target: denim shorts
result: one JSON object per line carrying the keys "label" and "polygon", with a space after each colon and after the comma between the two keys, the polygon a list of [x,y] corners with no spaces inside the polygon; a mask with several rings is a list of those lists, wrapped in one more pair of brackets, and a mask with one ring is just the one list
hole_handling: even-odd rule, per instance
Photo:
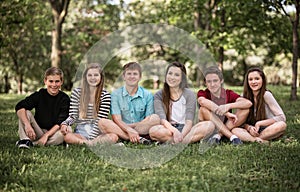
{"label": "denim shorts", "polygon": [[93,126],[92,124],[78,124],[75,129],[74,133],[79,134],[84,137],[88,140],[89,138],[89,136]]}
{"label": "denim shorts", "polygon": [[259,134],[267,128],[269,126],[260,126],[259,130],[258,131]]}
{"label": "denim shorts", "polygon": [[176,128],[177,128],[181,133],[185,124],[181,124],[177,123],[176,124],[172,124],[172,126]]}

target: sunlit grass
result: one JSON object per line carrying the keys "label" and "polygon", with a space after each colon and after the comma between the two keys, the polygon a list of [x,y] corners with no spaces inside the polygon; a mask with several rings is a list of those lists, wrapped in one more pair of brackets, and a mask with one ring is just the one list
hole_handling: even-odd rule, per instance
{"label": "sunlit grass", "polygon": [[[278,140],[271,142],[271,145],[262,145],[255,143],[235,147],[227,143],[210,149],[202,155],[199,151],[199,144],[193,144],[184,149],[178,156],[158,167],[150,169],[129,169],[110,164],[99,157],[86,146],[71,146],[67,148],[62,146],[40,147],[35,147],[29,150],[21,150],[14,146],[18,138],[17,132],[18,128],[17,117],[14,111],[15,103],[25,96],[13,95],[0,95],[0,179],[0,191],[267,191],[299,191],[300,185],[300,168],[299,164],[300,154],[300,145],[299,112],[300,101],[289,101],[289,87],[275,87],[269,87],[278,100],[287,117],[288,128],[286,134]],[[235,91],[241,88],[232,87]]]}

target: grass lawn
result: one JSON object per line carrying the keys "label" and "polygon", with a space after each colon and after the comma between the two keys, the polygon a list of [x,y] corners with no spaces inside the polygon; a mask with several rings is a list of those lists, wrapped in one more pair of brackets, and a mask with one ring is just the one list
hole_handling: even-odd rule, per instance
{"label": "grass lawn", "polygon": [[[269,146],[255,143],[247,143],[241,146],[235,147],[228,143],[224,143],[203,153],[199,151],[200,143],[189,145],[182,150],[178,155],[160,166],[152,168],[138,169],[126,168],[112,164],[99,156],[85,146],[71,146],[67,148],[63,146],[37,147],[27,150],[21,150],[14,146],[18,138],[18,126],[17,119],[14,109],[16,102],[25,97],[18,95],[0,95],[0,166],[0,191],[129,191],[229,191],[300,191],[300,109],[300,101],[293,102],[289,101],[290,87],[278,86],[280,87],[270,86],[269,88],[278,100],[286,115],[288,127],[285,135],[277,141],[273,141]],[[137,158],[134,154],[126,156],[126,160],[133,162]],[[132,146],[125,147],[138,150],[147,148],[145,146]],[[231,87],[238,92],[241,93],[241,87]]]}

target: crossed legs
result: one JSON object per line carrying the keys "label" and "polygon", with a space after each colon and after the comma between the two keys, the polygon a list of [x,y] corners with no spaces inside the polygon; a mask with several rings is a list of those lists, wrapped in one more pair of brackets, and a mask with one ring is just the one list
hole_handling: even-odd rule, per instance
{"label": "crossed legs", "polygon": [[110,133],[106,134],[102,134],[93,139],[94,140],[89,140],[83,136],[77,133],[73,133],[72,130],[72,129],[69,125],[68,127],[68,132],[64,137],[65,142],[69,144],[86,144],[90,145],[98,143],[115,143],[118,141],[118,137],[116,134]]}
{"label": "crossed legs", "polygon": [[[214,131],[215,127],[215,125],[210,121],[202,121],[193,126],[189,132],[183,139],[182,143],[188,144],[189,143],[193,143],[199,141],[204,138],[210,135]],[[156,140],[160,142],[166,142],[173,143],[173,136],[171,132],[172,131],[170,131],[162,125],[158,125],[153,127],[149,130],[149,132],[151,139]]]}
{"label": "crossed legs", "polygon": [[[113,121],[109,119],[100,119],[98,123],[99,126],[104,133],[114,133],[118,135],[121,138],[125,140],[129,140],[129,135],[122,129]],[[133,128],[141,135],[145,135],[149,134],[149,132],[150,128],[156,125],[159,125],[160,123],[160,119],[158,115],[154,114],[152,114],[140,122],[136,123],[135,127],[131,127]]]}
{"label": "crossed legs", "polygon": [[249,112],[249,110],[248,109],[244,110],[239,109],[236,113],[238,120],[234,125],[233,122],[228,120],[225,125],[220,118],[213,113],[208,109],[204,107],[200,107],[199,112],[199,116],[198,116],[200,121],[212,121],[215,125],[218,130],[219,134],[222,135],[227,136],[225,137],[229,138],[234,134],[230,132],[232,129],[241,125],[245,122],[246,119]]}
{"label": "crossed legs", "polygon": [[257,141],[262,142],[266,142],[273,139],[280,137],[285,131],[287,126],[285,122],[281,121],[277,122],[276,122],[266,128],[260,133],[258,137],[255,137],[251,135],[248,131],[242,128],[234,128],[232,131],[233,133],[239,137],[244,141],[248,141],[253,142]]}
{"label": "crossed legs", "polygon": [[[26,110],[26,114],[29,121],[36,134],[36,140],[32,142],[34,142],[34,143],[46,133],[47,131],[46,129],[42,129],[37,123],[32,113],[28,110]],[[46,144],[47,145],[58,145],[64,142],[64,138],[60,131],[57,131],[55,134],[50,137],[49,138]],[[18,131],[20,139],[29,139],[25,132],[25,125],[19,119],[19,129]]]}

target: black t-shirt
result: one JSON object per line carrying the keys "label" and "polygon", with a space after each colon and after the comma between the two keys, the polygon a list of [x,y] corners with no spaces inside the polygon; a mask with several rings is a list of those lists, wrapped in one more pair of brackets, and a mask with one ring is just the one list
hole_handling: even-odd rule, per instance
{"label": "black t-shirt", "polygon": [[42,88],[24,99],[18,102],[15,108],[16,112],[20,109],[25,108],[26,110],[30,110],[35,109],[35,116],[34,116],[36,121],[40,127],[40,128],[50,130],[55,124],[60,125],[68,116],[70,103],[70,99],[68,95],[65,93],[61,91],[55,96],[50,95],[45,88]]}

